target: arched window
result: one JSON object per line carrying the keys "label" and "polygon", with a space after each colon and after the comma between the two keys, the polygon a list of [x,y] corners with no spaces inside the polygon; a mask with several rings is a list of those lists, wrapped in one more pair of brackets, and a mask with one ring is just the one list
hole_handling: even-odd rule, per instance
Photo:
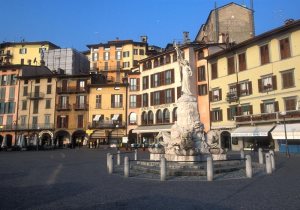
{"label": "arched window", "polygon": [[154,122],[153,118],[154,118],[153,112],[151,111],[149,111],[148,114],[148,124],[153,124]]}
{"label": "arched window", "polygon": [[172,112],[173,116],[173,122],[177,121],[177,108],[176,106],[173,110],[173,114]]}
{"label": "arched window", "polygon": [[142,123],[140,124],[145,125],[148,123],[148,116],[146,112],[144,111],[142,114],[141,120],[142,118]]}
{"label": "arched window", "polygon": [[162,111],[161,110],[157,110],[156,115],[156,122],[157,124],[161,124],[163,122],[163,118]]}
{"label": "arched window", "polygon": [[164,109],[163,114],[163,122],[166,123],[170,123],[170,113],[168,109]]}
{"label": "arched window", "polygon": [[129,123],[130,125],[134,125],[137,124],[137,114],[133,112],[131,114],[130,112],[129,119]]}

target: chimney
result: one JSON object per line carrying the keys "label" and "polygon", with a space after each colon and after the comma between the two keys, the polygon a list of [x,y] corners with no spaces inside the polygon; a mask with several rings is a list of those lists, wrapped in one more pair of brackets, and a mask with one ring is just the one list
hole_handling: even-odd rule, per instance
{"label": "chimney", "polygon": [[189,43],[190,43],[189,32],[185,32],[187,31],[183,32],[183,42],[184,44]]}
{"label": "chimney", "polygon": [[140,36],[141,42],[146,43],[147,43],[148,39],[148,37],[146,36]]}

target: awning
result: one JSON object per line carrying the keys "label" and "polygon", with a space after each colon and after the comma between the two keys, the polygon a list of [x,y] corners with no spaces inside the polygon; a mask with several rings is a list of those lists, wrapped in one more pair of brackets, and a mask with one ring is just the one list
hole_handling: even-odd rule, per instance
{"label": "awning", "polygon": [[91,135],[90,138],[106,138],[107,137],[107,133],[106,130],[98,130],[94,131]]}
{"label": "awning", "polygon": [[131,132],[136,133],[156,133],[162,131],[169,131],[170,133],[172,125],[173,124],[169,125],[159,125],[149,126],[151,125],[147,126],[139,126]]}
{"label": "awning", "polygon": [[274,125],[263,125],[261,126],[251,126],[239,127],[232,131],[234,132],[231,133],[231,137],[261,137],[268,136],[268,132],[272,130],[274,127]]}
{"label": "awning", "polygon": [[[287,139],[300,139],[300,123],[295,123],[297,124],[286,124],[286,129]],[[280,124],[282,125],[277,125],[273,131],[271,132],[273,139],[285,139],[285,134],[284,125]]]}
{"label": "awning", "polygon": [[118,120],[119,116],[119,114],[114,114],[112,118],[112,120]]}
{"label": "awning", "polygon": [[95,115],[95,118],[94,116],[93,121],[99,121],[99,120],[101,116],[102,115]]}

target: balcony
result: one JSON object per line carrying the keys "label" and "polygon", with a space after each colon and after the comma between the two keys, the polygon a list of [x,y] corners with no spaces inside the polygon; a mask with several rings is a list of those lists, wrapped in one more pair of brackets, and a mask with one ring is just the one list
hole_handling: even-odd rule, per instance
{"label": "balcony", "polygon": [[239,98],[238,97],[236,90],[235,92],[228,92],[226,96],[226,101],[230,103],[233,102],[237,102]]}
{"label": "balcony", "polygon": [[0,54],[1,57],[10,58],[12,58],[13,54],[12,56],[12,53],[8,52],[4,52]]}
{"label": "balcony", "polygon": [[75,103],[74,105],[73,103],[73,108],[75,111],[82,110],[86,110],[84,111],[88,110],[89,105],[84,103],[80,104]]}
{"label": "balcony", "polygon": [[44,93],[40,92],[32,92],[28,94],[27,98],[32,100],[43,99],[45,95]]}
{"label": "balcony", "polygon": [[271,123],[278,123],[283,121],[285,117],[285,120],[288,121],[299,121],[300,119],[300,110],[294,110],[292,111],[286,111],[286,115],[283,117],[280,113],[281,112],[270,113],[266,113],[251,115],[239,116],[235,116],[235,121],[236,125],[254,124]]}
{"label": "balcony", "polygon": [[57,87],[57,94],[70,94],[83,93],[87,93],[87,88],[79,87],[69,87],[65,88],[61,87]]}
{"label": "balcony", "polygon": [[70,111],[71,109],[71,105],[69,104],[56,104],[56,110],[59,111]]}
{"label": "balcony", "polygon": [[42,124],[30,124],[16,125],[10,124],[12,125],[1,125],[0,127],[0,131],[15,131],[34,130],[41,130],[50,129],[50,130],[54,129],[54,124],[52,123],[46,123]]}
{"label": "balcony", "polygon": [[89,129],[109,129],[120,128],[124,128],[126,127],[126,123],[124,122],[117,122],[117,123],[114,121],[110,120],[106,120],[106,121],[99,122],[95,122],[91,123],[91,126],[90,124]]}

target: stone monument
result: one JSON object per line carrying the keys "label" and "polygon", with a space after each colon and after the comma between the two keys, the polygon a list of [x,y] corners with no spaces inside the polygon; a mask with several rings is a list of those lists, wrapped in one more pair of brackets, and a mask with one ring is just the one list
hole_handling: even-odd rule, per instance
{"label": "stone monument", "polygon": [[[204,131],[204,125],[200,121],[196,96],[192,94],[191,79],[194,76],[192,68],[187,60],[183,58],[182,52],[175,42],[174,46],[177,53],[177,59],[182,76],[181,84],[182,93],[181,97],[177,101],[177,121],[171,128],[171,132],[160,131],[156,138],[156,147],[149,148],[150,154],[150,159],[157,160],[163,155],[168,161],[190,161],[201,160],[203,156],[211,154],[212,146],[216,147],[216,143],[214,140],[207,141],[207,137]],[[220,147],[219,150],[215,150],[214,152],[222,154]],[[209,144],[208,142],[215,144],[215,145]],[[214,137],[216,136],[212,135],[210,136]]]}

